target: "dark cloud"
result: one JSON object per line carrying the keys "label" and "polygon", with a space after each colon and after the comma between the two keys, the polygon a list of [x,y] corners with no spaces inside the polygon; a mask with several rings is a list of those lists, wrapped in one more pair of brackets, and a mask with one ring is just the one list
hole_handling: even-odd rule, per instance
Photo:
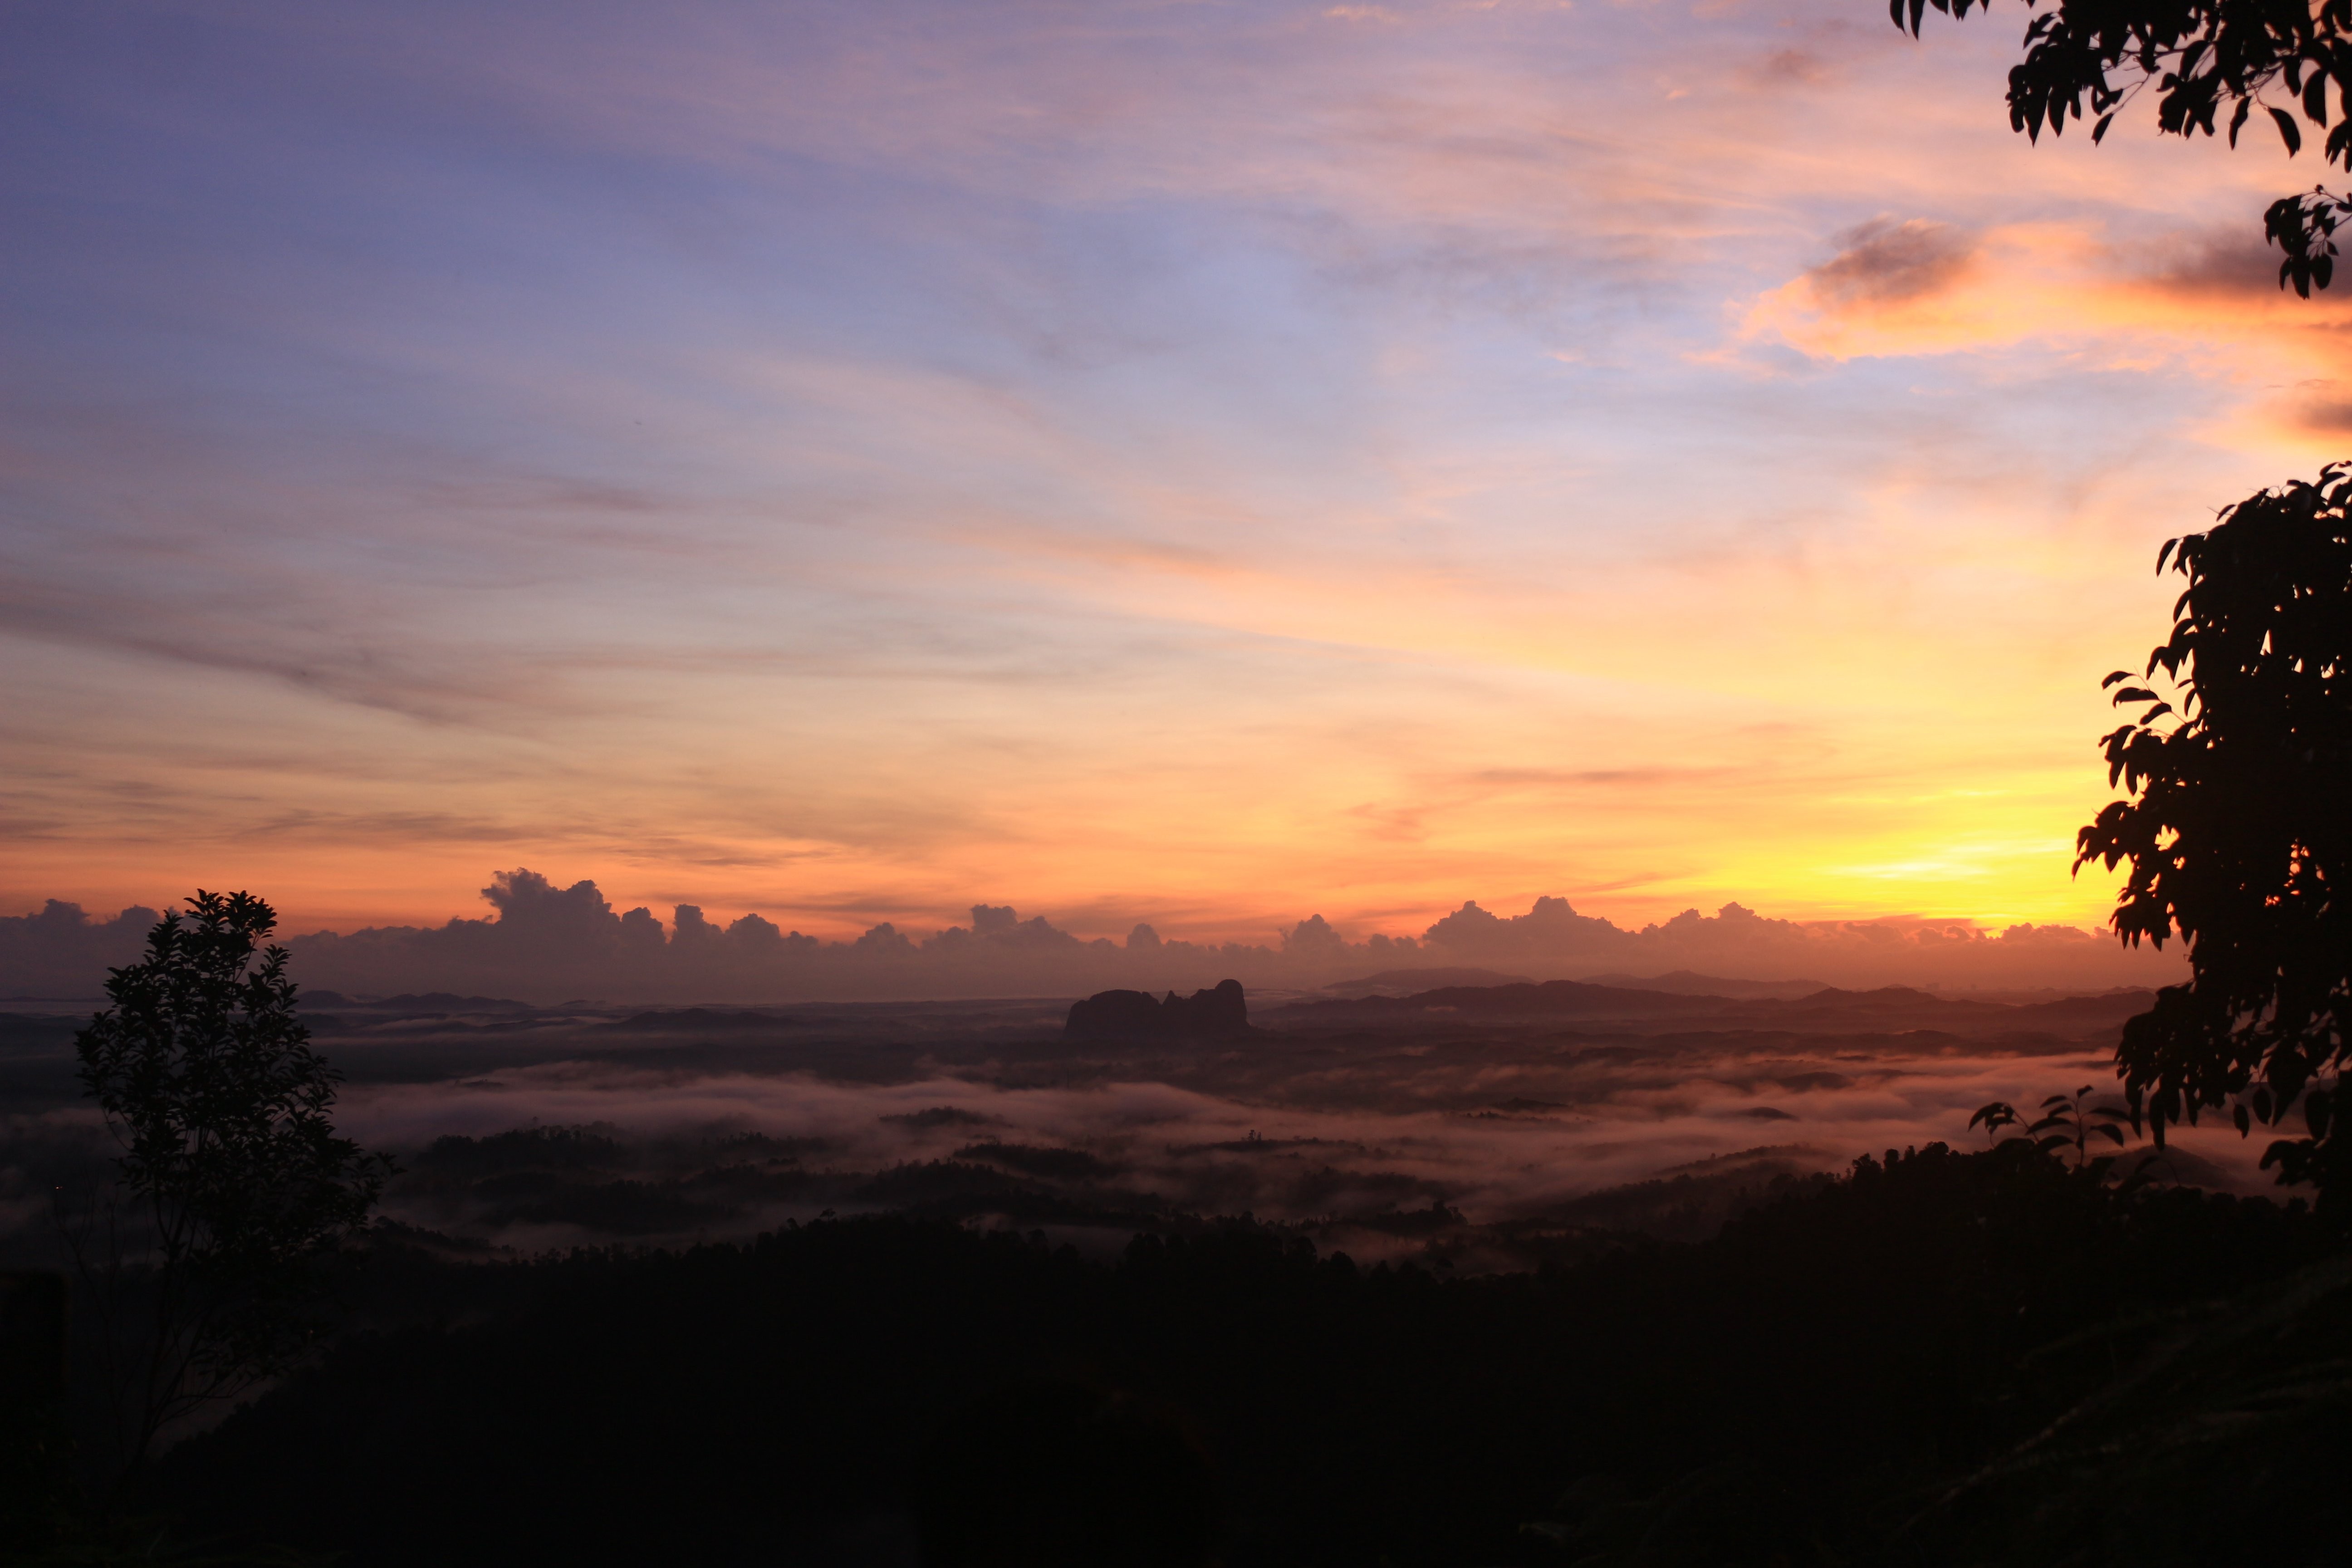
{"label": "dark cloud", "polygon": [[[1739,79],[1750,87],[1772,93],[1801,89],[1820,89],[1833,84],[1837,78],[1887,55],[1895,38],[1882,36],[1887,29],[1855,26],[1845,19],[1816,21],[1803,26],[1796,40],[1777,48],[1759,51],[1738,68]],[[1790,27],[1795,18],[1782,16],[1780,26]]]}
{"label": "dark cloud", "polygon": [[2299,421],[2307,430],[2332,436],[2352,435],[2352,399],[2341,395],[2335,382],[2322,382],[2307,389],[2318,395],[2303,404],[2299,411]]}
{"label": "dark cloud", "polygon": [[2150,280],[2166,290],[2196,297],[2238,295],[2267,300],[2280,293],[2280,253],[2249,228],[2235,226],[2183,237],[2160,249]]}
{"label": "dark cloud", "polygon": [[92,919],[77,904],[50,899],[39,912],[19,917],[0,917],[0,996],[78,1000],[98,996],[109,968],[129,964],[138,957],[147,933],[161,917],[156,910],[134,905],[106,920]]}
{"label": "dark cloud", "polygon": [[1969,269],[1976,253],[1975,237],[1947,225],[1918,218],[1901,221],[1880,217],[1840,235],[1841,253],[1806,275],[1818,300],[1834,308],[1892,304],[1941,291],[1956,283]]}
{"label": "dark cloud", "polygon": [[1810,50],[1790,47],[1771,52],[1750,70],[1751,79],[1764,86],[1797,86],[1816,84],[1825,79],[1830,73],[1830,63],[1819,55]]}

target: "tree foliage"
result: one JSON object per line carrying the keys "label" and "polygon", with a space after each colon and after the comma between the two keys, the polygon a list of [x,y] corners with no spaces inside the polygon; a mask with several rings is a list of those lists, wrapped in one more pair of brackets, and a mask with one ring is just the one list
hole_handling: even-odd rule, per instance
{"label": "tree foliage", "polygon": [[[2023,36],[2024,57],[2010,72],[2007,98],[2012,127],[2036,140],[2044,127],[2060,136],[2068,119],[2091,121],[2091,139],[2098,142],[2128,99],[2153,87],[2160,133],[2222,135],[2221,116],[2227,110],[2226,137],[2232,147],[2258,108],[2293,156],[2303,147],[2304,122],[2324,130],[2323,160],[2352,168],[2352,0],[2061,0],[2032,18]],[[2279,279],[2305,297],[2332,281],[2335,230],[2352,212],[2352,196],[2336,196],[2323,187],[2274,201],[2265,214],[2266,238],[2284,251]],[[1927,5],[1959,19],[1989,0],[1889,0],[1894,22],[1916,37]]]}
{"label": "tree foliage", "polygon": [[2162,671],[2180,697],[2179,710],[2125,670],[2107,677],[2116,703],[2145,703],[2139,718],[2104,738],[2111,781],[2128,791],[2079,833],[2077,862],[2130,867],[2111,921],[2124,942],[2161,943],[2177,931],[2188,945],[2190,981],[2159,991],[2153,1010],[2126,1023],[2117,1058],[2135,1126],[2144,1110],[2160,1143],[2165,1127],[2227,1104],[2239,1129],[2279,1124],[2299,1108],[2305,1135],[2273,1142],[2263,1158],[2289,1180],[2345,1191],[2352,1160],[2336,1115],[2352,1004],[2352,470],[2336,464],[2311,483],[2263,491],[2226,510],[2214,528],[2166,543],[2157,564],[2186,578],[2170,638],[2151,652],[2145,677]]}
{"label": "tree foliage", "polygon": [[2127,1109],[2107,1105],[2085,1105],[2093,1087],[2086,1084],[2073,1093],[2050,1095],[2042,1103],[2042,1116],[2026,1124],[2015,1108],[2005,1101],[1991,1101],[1972,1114],[1969,1127],[1983,1126],[1990,1136],[1997,1137],[2004,1128],[2022,1126],[2016,1136],[2045,1152],[2071,1153],[2071,1163],[2077,1172],[2093,1171],[2103,1177],[2115,1156],[2093,1156],[2091,1138],[2095,1134],[2120,1147],[2125,1142],[2120,1123],[2131,1116]]}
{"label": "tree foliage", "polygon": [[[76,1038],[80,1080],[123,1149],[115,1164],[133,1226],[127,1253],[119,1229],[101,1266],[110,1389],[123,1422],[125,1471],[136,1471],[165,1423],[283,1368],[316,1329],[326,1279],[320,1266],[367,1216],[392,1166],[334,1131],[331,1115],[339,1075],[310,1047],[282,947],[257,948],[276,925],[269,905],[247,894],[197,891],[186,915],[169,914],[152,930],[142,961],[110,973],[107,1007]],[[137,1322],[118,1321],[113,1307],[135,1312]]]}

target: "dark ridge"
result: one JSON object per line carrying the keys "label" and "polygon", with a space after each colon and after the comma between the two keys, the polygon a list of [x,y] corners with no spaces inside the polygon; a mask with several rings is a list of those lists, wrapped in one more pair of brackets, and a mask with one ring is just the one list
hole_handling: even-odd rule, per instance
{"label": "dark ridge", "polygon": [[1351,1216],[1343,1223],[1354,1227],[1381,1234],[1403,1237],[1425,1237],[1463,1227],[1467,1222],[1463,1213],[1434,1198],[1424,1210],[1389,1210]]}
{"label": "dark ridge", "polygon": [[1587,975],[1582,978],[1588,984],[1691,995],[1722,996],[1737,999],[1793,999],[1832,989],[1826,981],[1801,978],[1776,981],[1756,981],[1706,974],[1685,970],[1677,970],[1647,978],[1620,972]]}
{"label": "dark ridge", "polygon": [[1113,1174],[1113,1167],[1093,1155],[1075,1149],[985,1142],[973,1143],[955,1152],[951,1158],[958,1161],[982,1161],[1029,1175],[1058,1180],[1097,1180]]}
{"label": "dark ridge", "polygon": [[612,1169],[627,1163],[627,1152],[605,1126],[520,1128],[479,1138],[458,1135],[444,1135],[409,1161],[420,1172],[482,1176],[524,1171]]}
{"label": "dark ridge", "polygon": [[939,1106],[919,1111],[885,1115],[879,1118],[882,1122],[922,1130],[949,1126],[982,1126],[998,1124],[999,1119],[954,1106]]}
{"label": "dark ridge", "polygon": [[1758,998],[1754,1005],[1762,1008],[1794,1006],[1816,1007],[1830,1006],[1935,1006],[1969,1010],[2006,1009],[2004,1004],[1969,1000],[1950,1000],[1912,986],[1889,985],[1864,990],[1828,987],[1801,996],[1784,998]]}
{"label": "dark ridge", "polygon": [[501,1226],[517,1223],[572,1225],[616,1236],[644,1236],[687,1229],[698,1224],[727,1216],[729,1206],[691,1200],[673,1188],[626,1179],[605,1183],[577,1184],[558,1182],[512,1193],[512,1206],[492,1212],[489,1222]]}
{"label": "dark ridge", "polygon": [[1358,999],[1301,1002],[1275,1010],[1278,1016],[1405,1016],[1445,1009],[1461,1015],[1536,1016],[1685,1013],[1696,1004],[1730,1005],[1730,997],[1694,996],[1565,981],[1487,986],[1446,986],[1402,997],[1369,996]]}
{"label": "dark ridge", "polygon": [[1462,966],[1389,969],[1359,979],[1337,982],[1322,986],[1323,991],[1343,998],[1392,992],[1424,991],[1444,986],[1478,986],[1533,983],[1531,977],[1475,967]]}
{"label": "dark ridge", "polygon": [[2070,997],[2061,1000],[2017,1005],[2013,1013],[2019,1022],[2055,1026],[2101,1024],[2147,1012],[2155,1006],[2156,992],[2141,989],[2111,992],[2096,995]]}
{"label": "dark ridge", "polygon": [[658,1010],[637,1014],[609,1026],[612,1030],[636,1033],[708,1033],[775,1029],[793,1026],[798,1022],[792,1017],[746,1010],[727,1012],[698,1007],[677,1010]]}
{"label": "dark ridge", "polygon": [[298,999],[302,1007],[410,1015],[430,1015],[461,1013],[532,1013],[540,1010],[529,1004],[509,999],[459,995],[443,993],[406,994],[378,999],[353,998],[331,989],[304,989]]}
{"label": "dark ridge", "polygon": [[1306,1001],[1270,1010],[1269,1018],[1285,1024],[1346,1023],[1422,1024],[1434,1012],[1464,1019],[1689,1017],[1775,1029],[1867,1025],[1908,1032],[1940,1026],[2063,1030],[2116,1025],[2152,1005],[2153,993],[2133,990],[2027,1005],[1945,997],[1905,985],[1856,990],[1828,987],[1800,997],[1723,995],[1643,989],[1571,981],[1474,987],[1448,986],[1408,995]]}
{"label": "dark ridge", "polygon": [[1254,1134],[1246,1139],[1222,1142],[1168,1145],[1167,1152],[1173,1156],[1209,1152],[1231,1152],[1260,1154],[1303,1148],[1328,1148],[1363,1152],[1367,1146],[1359,1142],[1309,1137],[1265,1139]]}

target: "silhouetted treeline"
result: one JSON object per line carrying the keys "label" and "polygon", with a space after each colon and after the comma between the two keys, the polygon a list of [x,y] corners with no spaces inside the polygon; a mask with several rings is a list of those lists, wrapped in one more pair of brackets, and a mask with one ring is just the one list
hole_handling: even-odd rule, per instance
{"label": "silhouetted treeline", "polygon": [[[2347,1300],[2333,1232],[2304,1210],[2177,1189],[2120,1194],[2020,1145],[1969,1156],[1934,1145],[1780,1197],[1697,1246],[1626,1241],[1574,1268],[1454,1280],[1417,1267],[1367,1268],[1246,1222],[1135,1241],[1112,1263],[1028,1237],[898,1218],[817,1223],[736,1247],[465,1267],[390,1242],[374,1260],[368,1313],[381,1325],[167,1459],[158,1498],[200,1526],[347,1553],[351,1563],[912,1563],[921,1455],[940,1433],[1027,1378],[1113,1392],[1189,1433],[1212,1478],[1216,1545],[1226,1563],[2182,1562],[2221,1561],[2258,1520],[2268,1562],[2322,1562],[2326,1491],[2295,1478],[2338,1473],[2352,1447],[2344,1396],[2297,1370],[2337,1353]],[[2006,1470],[2001,1459],[2087,1399],[2066,1431]],[[2157,1439],[2170,1423],[2203,1434],[2179,1457]],[[2257,1407],[2258,1418],[2206,1422],[2213,1400]],[[2293,1301],[2288,1318],[2241,1331],[2273,1299]],[[2135,1508],[2168,1510],[2153,1533]]]}

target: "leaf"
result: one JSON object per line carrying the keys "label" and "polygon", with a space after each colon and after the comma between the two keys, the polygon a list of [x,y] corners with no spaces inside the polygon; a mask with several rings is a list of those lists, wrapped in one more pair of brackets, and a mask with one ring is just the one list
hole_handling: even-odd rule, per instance
{"label": "leaf", "polygon": [[2247,120],[2252,105],[2252,98],[2241,98],[2229,125],[2228,132],[2229,143],[2233,150],[2236,145],[2239,133]]}
{"label": "leaf", "polygon": [[2114,111],[2110,110],[2101,115],[2092,132],[2091,138],[2095,145],[2100,143],[2115,117]]}
{"label": "leaf", "polygon": [[2242,1104],[2232,1107],[2232,1119],[2238,1131],[2243,1136],[2249,1132],[2251,1122],[2250,1113],[2246,1106]]}
{"label": "leaf", "polygon": [[2298,153],[2301,145],[2301,133],[2293,118],[2288,113],[2274,107],[2265,106],[2276,124],[2290,156]]}

